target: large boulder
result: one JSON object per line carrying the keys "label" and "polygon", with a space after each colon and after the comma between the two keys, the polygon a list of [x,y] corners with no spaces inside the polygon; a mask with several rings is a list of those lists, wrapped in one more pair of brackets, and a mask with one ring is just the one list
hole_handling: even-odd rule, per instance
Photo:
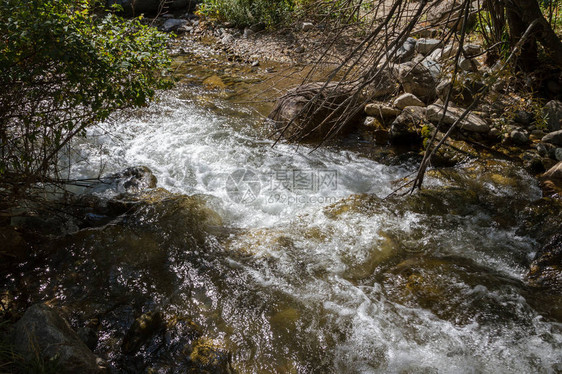
{"label": "large boulder", "polygon": [[[287,94],[278,99],[275,106],[268,117],[272,120],[276,128],[282,136],[290,140],[303,141],[317,141],[335,133],[345,132],[350,129],[351,123],[347,120],[340,129],[337,111],[342,111],[340,106],[354,91],[354,87],[347,84],[316,82],[302,85],[290,90]],[[331,115],[331,120],[325,120]]]}
{"label": "large boulder", "polygon": [[35,304],[26,310],[22,318],[15,324],[14,343],[15,350],[29,362],[38,358],[48,360],[58,357],[57,361],[59,368],[58,372],[71,374],[78,373],[91,374],[105,372],[101,365],[102,361],[92,353],[70,326],[55,310],[44,304]]}
{"label": "large boulder", "polygon": [[[282,136],[290,140],[303,141],[317,141],[329,136],[347,132],[359,123],[360,113],[353,117],[339,118],[344,108],[340,105],[349,98],[353,96],[358,89],[357,85],[343,82],[315,82],[301,85],[288,91],[285,95],[279,98],[268,117],[272,120],[276,128]],[[350,105],[359,105],[369,98],[379,98],[391,94],[397,89],[397,84],[388,70],[380,70],[373,82],[362,89],[361,93],[354,98]]]}
{"label": "large boulder", "polygon": [[198,0],[107,0],[107,4],[110,6],[114,4],[118,4],[122,6],[126,13],[137,15],[143,13],[149,13],[153,14],[161,11],[185,9],[188,10],[194,10],[196,5],[202,1]]}
{"label": "large boulder", "polygon": [[432,101],[436,95],[436,88],[439,82],[440,69],[438,64],[433,61],[425,60],[421,62],[411,61],[395,66],[395,73],[405,92],[416,96],[423,101],[428,102]]}
{"label": "large boulder", "polygon": [[99,182],[90,187],[90,192],[97,193],[105,193],[110,191],[110,194],[129,193],[135,193],[150,189],[155,188],[157,184],[157,179],[149,168],[145,166],[136,166],[134,167],[130,167],[120,172],[109,175],[101,178]]}
{"label": "large boulder", "polygon": [[[489,125],[481,118],[474,114],[470,114],[463,119],[457,127],[458,129],[466,131],[481,133],[487,133],[490,129]],[[451,125],[457,121],[465,111],[464,109],[449,105],[442,122],[446,125]],[[427,107],[426,115],[428,120],[436,124],[441,120],[444,112],[444,105],[434,104]]]}

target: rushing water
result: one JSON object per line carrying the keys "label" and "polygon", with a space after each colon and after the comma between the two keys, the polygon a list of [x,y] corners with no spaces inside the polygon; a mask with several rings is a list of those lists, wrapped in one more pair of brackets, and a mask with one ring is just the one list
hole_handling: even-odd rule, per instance
{"label": "rushing water", "polygon": [[[557,302],[537,295],[525,285],[525,274],[537,244],[534,235],[522,230],[519,213],[541,196],[538,187],[525,172],[507,162],[471,163],[430,175],[424,192],[404,197],[387,197],[416,167],[406,161],[385,165],[351,150],[325,146],[311,153],[309,146],[276,144],[264,134],[259,118],[248,108],[215,98],[212,105],[184,88],[162,94],[160,101],[132,116],[117,118],[90,131],[71,173],[75,178],[88,178],[138,165],[148,166],[158,178],[158,186],[187,197],[173,196],[101,228],[84,229],[55,243],[62,250],[51,264],[36,270],[39,291],[76,310],[77,320],[95,319],[98,338],[96,352],[108,359],[112,369],[124,371],[186,372],[182,362],[194,359],[184,346],[200,339],[222,352],[231,352],[230,365],[239,373],[551,373],[562,371],[562,326],[544,303]],[[166,333],[144,345],[124,335],[138,314],[160,310],[166,320]],[[185,325],[188,320],[199,326],[196,334]]]}
{"label": "rushing water", "polygon": [[[223,229],[220,234],[206,233],[203,252],[181,241],[184,221],[178,217],[176,225],[154,223],[160,216],[142,218],[164,230],[159,243],[147,244],[141,236],[133,246],[140,254],[152,245],[165,246],[165,271],[142,270],[148,277],[125,272],[116,275],[116,283],[142,293],[168,315],[187,315],[204,328],[204,336],[232,353],[232,366],[241,373],[419,373],[506,373],[557,372],[562,370],[562,325],[540,314],[538,305],[524,284],[526,266],[537,245],[531,236],[519,235],[513,213],[541,195],[526,173],[508,164],[468,165],[429,179],[427,192],[408,197],[384,199],[413,169],[411,164],[387,166],[346,150],[324,147],[312,153],[308,146],[276,145],[264,136],[254,115],[247,109],[218,101],[218,108],[208,110],[175,90],[135,117],[116,121],[94,130],[81,149],[88,164],[78,164],[72,173],[89,178],[101,163],[109,173],[134,165],[146,165],[157,175],[159,186],[178,193],[198,196],[221,217]],[[82,252],[94,244],[108,249],[103,239],[97,245],[80,238],[73,243]],[[111,324],[107,324],[98,351],[111,345]],[[173,271],[172,280],[155,279]],[[109,231],[103,237],[124,235]],[[136,278],[143,286],[131,285]]]}

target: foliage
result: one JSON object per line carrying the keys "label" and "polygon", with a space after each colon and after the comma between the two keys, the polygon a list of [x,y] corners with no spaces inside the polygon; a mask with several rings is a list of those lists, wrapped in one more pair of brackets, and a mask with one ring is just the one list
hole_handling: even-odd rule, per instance
{"label": "foliage", "polygon": [[231,22],[237,26],[247,26],[262,23],[271,28],[282,26],[291,21],[304,18],[317,20],[326,19],[338,20],[347,23],[358,22],[360,10],[368,13],[373,5],[369,2],[363,2],[359,0],[246,0],[203,0],[199,7],[199,15],[208,18]]}
{"label": "foliage", "polygon": [[31,184],[56,180],[59,154],[75,136],[83,134],[87,127],[105,119],[115,110],[146,105],[158,89],[168,87],[169,83],[162,72],[170,63],[166,50],[167,37],[152,28],[142,25],[139,19],[125,20],[112,13],[99,12],[93,0],[30,0],[24,4],[19,0],[1,0],[0,8],[0,192],[5,195],[23,193]]}
{"label": "foliage", "polygon": [[198,13],[202,16],[213,19],[217,19],[231,22],[237,26],[249,26],[255,24],[262,23],[269,27],[281,24],[288,20],[289,16],[295,5],[294,0],[203,0],[199,7]]}

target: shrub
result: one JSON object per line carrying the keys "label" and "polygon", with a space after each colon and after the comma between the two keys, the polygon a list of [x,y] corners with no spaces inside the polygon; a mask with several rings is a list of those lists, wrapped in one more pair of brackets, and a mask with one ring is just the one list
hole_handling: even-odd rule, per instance
{"label": "shrub", "polygon": [[96,11],[94,0],[30,0],[24,3],[19,0],[1,0],[0,8],[0,197],[11,199],[22,194],[32,185],[58,181],[58,161],[61,150],[67,146],[73,137],[83,134],[86,128],[105,119],[115,110],[146,105],[157,89],[166,87],[170,84],[161,72],[170,65],[166,50],[167,37],[152,28],[142,25],[139,19],[125,20],[112,13]]}
{"label": "shrub", "polygon": [[272,27],[283,23],[288,20],[291,13],[294,7],[294,0],[203,0],[199,7],[199,14],[208,18],[231,22],[237,26],[248,26],[261,23],[268,27]]}

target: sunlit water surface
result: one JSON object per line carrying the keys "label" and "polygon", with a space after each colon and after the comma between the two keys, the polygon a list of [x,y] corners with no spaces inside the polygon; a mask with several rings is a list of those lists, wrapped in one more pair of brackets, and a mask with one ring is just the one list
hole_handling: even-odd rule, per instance
{"label": "sunlit water surface", "polygon": [[[166,245],[166,271],[173,273],[171,285],[159,287],[158,272],[149,273],[143,286],[128,284],[135,276],[115,282],[152,294],[153,303],[170,315],[185,314],[204,327],[206,336],[232,352],[232,366],[241,373],[546,373],[562,371],[562,325],[543,318],[532,303],[523,281],[529,259],[537,248],[533,238],[517,234],[518,223],[508,221],[515,211],[541,195],[534,181],[518,168],[500,163],[487,167],[468,164],[451,171],[454,177],[431,175],[425,194],[384,200],[416,167],[409,164],[387,166],[350,151],[326,146],[311,153],[310,147],[273,143],[261,129],[259,119],[247,108],[219,100],[211,110],[178,90],[161,95],[160,101],[132,117],[118,118],[91,131],[80,149],[85,163],[78,163],[71,172],[75,178],[96,177],[101,164],[104,173],[118,172],[128,166],[147,165],[158,178],[158,186],[175,193],[200,196],[222,219],[222,233],[206,233],[206,251],[182,244],[180,233],[187,228],[164,225],[160,246]],[[100,350],[112,344],[110,337],[101,338]],[[170,235],[177,238],[167,245]],[[79,243],[83,251],[89,244]]]}

